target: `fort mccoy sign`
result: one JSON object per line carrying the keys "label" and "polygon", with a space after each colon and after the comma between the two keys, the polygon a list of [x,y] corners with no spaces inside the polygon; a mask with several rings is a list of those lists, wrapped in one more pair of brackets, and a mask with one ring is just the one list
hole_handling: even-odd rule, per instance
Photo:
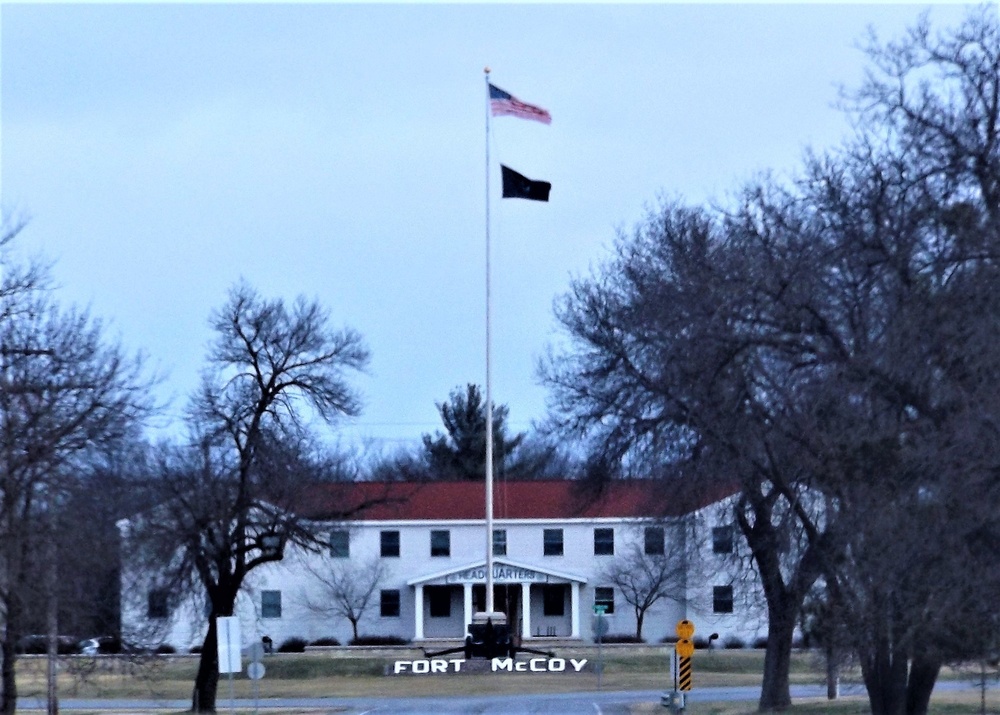
{"label": "fort mccoy sign", "polygon": [[[496,673],[578,673],[584,670],[589,660],[571,658],[567,659],[555,657],[550,658],[540,657],[519,661],[510,657],[498,658],[491,658],[487,672]],[[425,675],[466,673],[464,666],[469,662],[464,659],[415,659],[417,660],[395,660],[392,670],[393,675]],[[475,673],[485,672],[476,668]],[[486,661],[473,661],[479,663]]]}

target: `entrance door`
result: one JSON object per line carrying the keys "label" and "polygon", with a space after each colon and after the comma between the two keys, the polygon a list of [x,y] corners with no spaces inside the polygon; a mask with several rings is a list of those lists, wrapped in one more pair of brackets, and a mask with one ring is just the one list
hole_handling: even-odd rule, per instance
{"label": "entrance door", "polygon": [[[520,635],[519,609],[521,588],[520,584],[494,584],[494,606],[496,610],[505,613],[514,633]],[[472,589],[473,605],[474,612],[483,612],[486,607],[486,589],[485,584],[474,584]]]}

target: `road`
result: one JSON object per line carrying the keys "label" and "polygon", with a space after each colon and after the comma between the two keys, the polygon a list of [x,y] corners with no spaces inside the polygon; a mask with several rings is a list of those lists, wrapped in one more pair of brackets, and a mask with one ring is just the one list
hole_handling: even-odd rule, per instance
{"label": "road", "polygon": [[[659,703],[662,690],[646,690],[642,691],[598,691],[588,692],[512,695],[393,698],[270,698],[259,701],[259,708],[263,711],[279,708],[313,709],[349,715],[566,715],[627,715],[631,706],[643,703]],[[125,715],[131,713],[165,710],[181,711],[190,707],[190,700],[106,700],[65,698],[60,701],[60,710],[87,710]],[[697,689],[688,694],[689,702],[706,701],[755,701],[759,695],[759,686],[713,687]],[[825,696],[825,685],[794,685],[791,689],[792,698]],[[20,698],[17,711],[46,710],[45,700],[38,698]],[[975,689],[975,684],[965,681],[944,681],[937,684],[935,691]],[[234,708],[244,711],[254,709],[254,700],[238,699],[231,704]],[[842,695],[864,694],[864,689],[859,684],[841,688]],[[217,704],[219,712],[225,714],[230,708],[230,700],[221,696]]]}

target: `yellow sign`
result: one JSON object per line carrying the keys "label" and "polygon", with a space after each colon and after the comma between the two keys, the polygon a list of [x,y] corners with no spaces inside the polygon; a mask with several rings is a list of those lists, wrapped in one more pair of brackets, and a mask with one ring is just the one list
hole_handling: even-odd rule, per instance
{"label": "yellow sign", "polygon": [[678,655],[683,658],[689,658],[693,655],[694,649],[694,645],[692,641],[686,638],[682,638],[675,643],[675,649]]}
{"label": "yellow sign", "polygon": [[676,626],[676,634],[681,639],[691,639],[695,631],[695,625],[690,621],[685,619],[678,622]]}

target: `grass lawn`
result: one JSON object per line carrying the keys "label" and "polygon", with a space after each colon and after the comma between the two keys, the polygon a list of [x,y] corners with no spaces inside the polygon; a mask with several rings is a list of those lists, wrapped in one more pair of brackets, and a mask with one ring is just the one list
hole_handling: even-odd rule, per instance
{"label": "grass lawn", "polygon": [[[453,675],[386,675],[395,660],[421,658],[420,651],[413,649],[369,651],[342,648],[302,654],[272,654],[264,657],[265,677],[257,682],[259,698],[290,697],[325,697],[483,695],[597,690],[597,674],[589,670],[578,673],[493,673]],[[61,698],[128,698],[174,700],[190,698],[198,661],[196,655],[131,658],[109,656],[60,658],[59,693]],[[672,687],[670,651],[666,646],[604,647],[601,686],[602,690],[666,690]],[[763,662],[762,650],[697,651],[693,660],[693,687],[759,685]],[[18,689],[22,697],[45,697],[45,656],[31,656],[18,659]],[[864,696],[851,696],[832,702],[825,700],[798,700],[790,713],[828,713],[838,715],[869,712]],[[960,693],[944,693],[934,698],[933,714],[980,713],[980,692],[972,690]],[[815,653],[795,652],[790,676],[793,683],[823,683],[823,664]],[[754,712],[754,702],[716,703],[688,702],[688,715],[737,715]],[[233,692],[236,698],[254,698],[253,683],[244,673],[233,676]],[[559,657],[598,661],[597,648],[557,648]],[[994,677],[987,692],[986,713],[1000,713],[1000,687]],[[633,713],[664,713],[668,712],[657,702],[635,706]],[[231,692],[227,675],[221,676],[218,701],[223,704]],[[336,710],[284,710],[285,715],[325,715]],[[860,675],[850,670],[843,677],[844,685],[860,683]],[[942,679],[974,676],[947,670]]]}

